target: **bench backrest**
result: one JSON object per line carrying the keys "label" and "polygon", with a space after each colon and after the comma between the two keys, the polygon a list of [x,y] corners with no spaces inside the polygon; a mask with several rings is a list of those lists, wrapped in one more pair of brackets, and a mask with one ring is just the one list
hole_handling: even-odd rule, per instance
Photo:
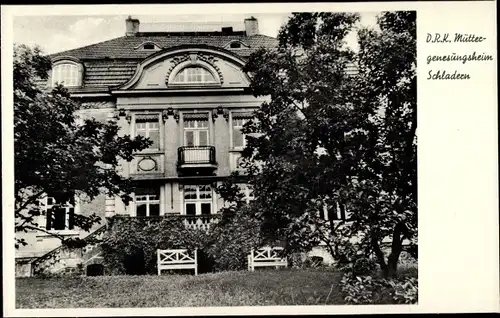
{"label": "bench backrest", "polygon": [[[196,263],[195,256],[190,256],[187,249],[172,249],[168,250],[157,250],[158,256],[158,265],[180,264],[191,263]],[[195,254],[196,256],[196,249]]]}
{"label": "bench backrest", "polygon": [[282,261],[283,257],[279,256],[278,252],[284,249],[281,247],[264,247],[258,249],[252,250],[252,258],[254,262],[265,261]]}

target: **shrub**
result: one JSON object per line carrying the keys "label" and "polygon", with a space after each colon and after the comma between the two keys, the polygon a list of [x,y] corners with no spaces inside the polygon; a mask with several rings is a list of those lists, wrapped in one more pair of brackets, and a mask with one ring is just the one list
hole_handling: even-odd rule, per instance
{"label": "shrub", "polygon": [[110,229],[105,234],[101,245],[104,262],[105,267],[109,268],[111,274],[152,274],[156,273],[157,256],[156,257],[157,249],[167,249],[186,248],[191,251],[196,248],[203,249],[206,245],[208,241],[208,234],[201,230],[187,229],[181,219],[175,218],[132,218],[114,217],[110,222]]}
{"label": "shrub", "polygon": [[378,266],[374,259],[368,256],[358,249],[354,248],[353,244],[347,243],[344,247],[342,255],[338,261],[336,266],[338,269],[346,274],[353,276],[359,276],[368,275],[374,272]]}
{"label": "shrub", "polygon": [[262,242],[260,232],[260,224],[254,219],[246,215],[243,210],[242,212],[227,217],[211,228],[210,233],[212,243],[207,249],[207,254],[214,260],[214,269],[219,271],[232,270],[242,270],[246,268],[247,264],[247,256],[252,248],[260,246]]}
{"label": "shrub", "polygon": [[291,260],[292,267],[302,269],[325,269],[330,267],[326,265],[325,265],[323,257],[317,256],[307,256],[302,253],[293,253],[290,257],[290,262]]}
{"label": "shrub", "polygon": [[413,304],[417,303],[418,297],[418,284],[417,279],[413,277],[393,278],[389,279],[379,278],[373,278],[370,276],[357,276],[355,277],[345,274],[341,281],[341,289],[344,296],[344,300],[349,304]]}

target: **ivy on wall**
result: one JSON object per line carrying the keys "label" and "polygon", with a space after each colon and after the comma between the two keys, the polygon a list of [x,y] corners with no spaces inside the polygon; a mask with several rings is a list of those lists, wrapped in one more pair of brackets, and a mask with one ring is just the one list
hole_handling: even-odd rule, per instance
{"label": "ivy on wall", "polygon": [[242,214],[238,214],[222,220],[217,224],[212,224],[209,230],[193,229],[186,228],[182,218],[133,218],[115,217],[110,219],[110,224],[101,244],[103,262],[107,272],[113,275],[128,274],[132,275],[157,274],[157,249],[187,249],[192,251],[196,248],[198,252],[199,271],[204,272],[226,270],[237,270],[246,268],[246,259],[251,248],[258,247],[261,241],[258,222]]}

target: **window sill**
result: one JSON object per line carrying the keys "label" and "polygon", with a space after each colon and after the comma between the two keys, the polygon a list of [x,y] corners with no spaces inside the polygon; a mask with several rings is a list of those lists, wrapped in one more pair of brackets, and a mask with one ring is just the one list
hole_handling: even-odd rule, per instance
{"label": "window sill", "polygon": [[239,149],[240,148],[232,148],[234,149],[230,149],[229,152],[234,153],[241,153],[243,150],[243,148]]}
{"label": "window sill", "polygon": [[168,87],[171,88],[203,88],[222,87],[221,83],[215,82],[193,82],[189,83],[168,83]]}
{"label": "window sill", "polygon": [[[65,229],[67,230],[49,230],[48,232],[58,235],[65,236],[74,236],[79,235],[79,232],[76,230],[69,230]],[[48,233],[47,233],[41,232],[43,233],[37,234],[37,237],[45,237],[52,236]]]}

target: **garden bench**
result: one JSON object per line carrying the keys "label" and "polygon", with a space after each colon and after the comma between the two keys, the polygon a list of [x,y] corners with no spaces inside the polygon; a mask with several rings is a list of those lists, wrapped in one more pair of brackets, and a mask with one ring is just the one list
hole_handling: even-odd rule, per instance
{"label": "garden bench", "polygon": [[254,271],[256,267],[267,267],[272,266],[276,268],[281,267],[288,267],[288,262],[286,258],[283,258],[278,255],[279,250],[280,251],[284,249],[281,247],[263,247],[258,249],[252,249],[248,257],[248,270]]}
{"label": "garden bench", "polygon": [[163,250],[157,249],[157,261],[158,275],[161,275],[161,270],[176,269],[194,269],[195,275],[198,275],[197,249],[194,250],[194,256],[189,255],[188,249],[175,249]]}

